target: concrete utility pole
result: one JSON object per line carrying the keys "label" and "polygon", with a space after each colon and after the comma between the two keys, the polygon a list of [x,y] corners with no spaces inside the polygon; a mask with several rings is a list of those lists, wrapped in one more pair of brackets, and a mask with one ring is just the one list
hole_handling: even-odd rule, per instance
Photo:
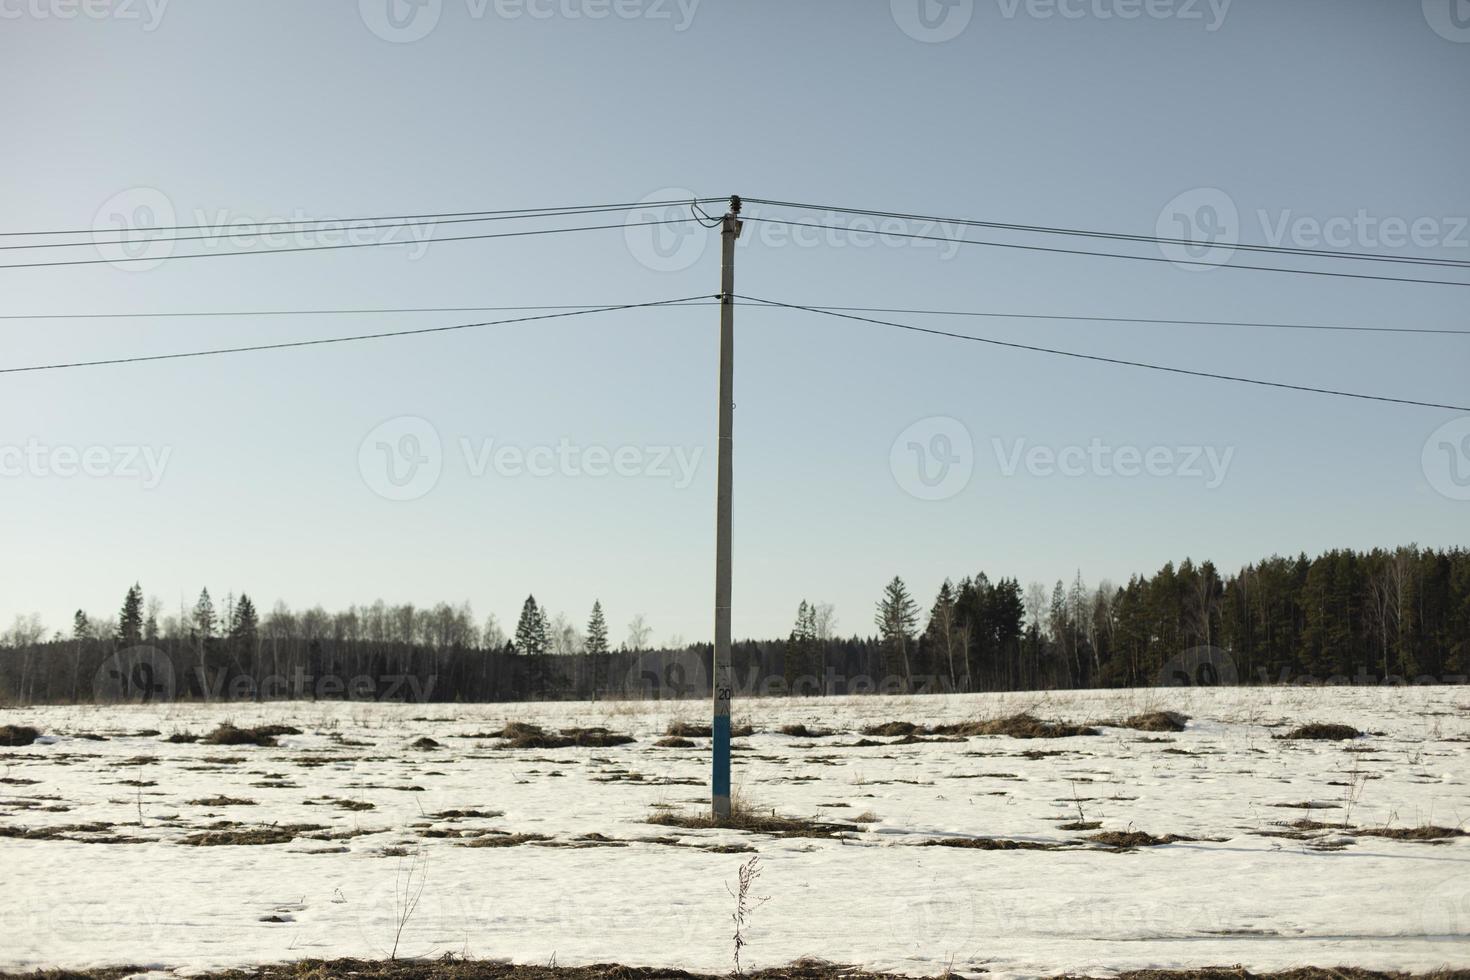
{"label": "concrete utility pole", "polygon": [[731,764],[731,700],[733,689],[731,669],[731,589],[732,573],[731,550],[732,509],[734,306],[734,269],[735,243],[742,229],[740,197],[731,196],[729,210],[722,220],[722,265],[721,269],[716,558],[715,593],[715,636],[712,671],[713,705],[712,817],[717,820],[729,818],[731,811],[730,786]]}

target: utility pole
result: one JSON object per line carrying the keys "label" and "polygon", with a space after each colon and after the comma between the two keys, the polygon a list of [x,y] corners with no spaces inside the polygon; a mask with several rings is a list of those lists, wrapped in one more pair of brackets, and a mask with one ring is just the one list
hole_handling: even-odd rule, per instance
{"label": "utility pole", "polygon": [[720,307],[720,333],[715,601],[715,635],[712,676],[713,710],[712,815],[715,820],[727,819],[731,813],[730,785],[731,767],[731,698],[733,690],[731,663],[732,502],[734,331],[734,271],[735,243],[742,230],[740,197],[732,195],[728,212],[722,220],[722,253]]}

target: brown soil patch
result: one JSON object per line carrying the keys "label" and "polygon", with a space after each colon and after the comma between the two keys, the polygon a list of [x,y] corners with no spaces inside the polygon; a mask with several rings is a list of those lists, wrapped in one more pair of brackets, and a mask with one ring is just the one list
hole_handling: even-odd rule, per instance
{"label": "brown soil patch", "polygon": [[732,829],[746,832],[767,834],[787,838],[836,838],[844,834],[857,832],[859,828],[855,825],[786,817],[735,802],[730,817],[717,821],[709,812],[685,813],[666,811],[658,812],[649,817],[647,822],[661,826],[669,826],[687,829]]}
{"label": "brown soil patch", "polygon": [[1312,723],[1297,728],[1286,734],[1273,737],[1282,740],[1316,740],[1339,741],[1360,738],[1364,733],[1350,726],[1340,724],[1320,723]]}
{"label": "brown soil patch", "polygon": [[1180,713],[1167,711],[1158,711],[1135,715],[1119,722],[1113,723],[1112,727],[1120,727],[1149,732],[1184,732],[1189,717]]}
{"label": "brown soil patch", "polygon": [[32,744],[42,734],[36,729],[28,726],[14,725],[2,725],[0,729],[0,747],[19,747]]}
{"label": "brown soil patch", "polygon": [[1118,851],[1131,850],[1141,847],[1157,846],[1179,842],[1194,842],[1196,838],[1173,835],[1157,837],[1141,831],[1109,831],[1087,836],[1087,840]]}
{"label": "brown soil patch", "polygon": [[250,728],[239,728],[228,722],[223,722],[213,731],[199,740],[206,744],[219,745],[253,745],[261,747],[274,747],[278,744],[277,737],[283,735],[294,735],[301,734],[300,730],[290,726],[280,725],[267,725]]}

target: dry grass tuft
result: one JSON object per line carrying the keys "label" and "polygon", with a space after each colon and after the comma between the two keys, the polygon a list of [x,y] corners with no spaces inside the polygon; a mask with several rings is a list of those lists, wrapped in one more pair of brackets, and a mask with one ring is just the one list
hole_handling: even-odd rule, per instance
{"label": "dry grass tuft", "polygon": [[779,730],[780,734],[792,737],[805,738],[824,738],[833,736],[835,733],[830,729],[810,728],[806,724],[783,725]]}
{"label": "dry grass tuft", "polygon": [[253,745],[261,747],[273,747],[278,744],[277,737],[283,735],[298,735],[302,732],[294,727],[282,725],[266,725],[249,728],[239,728],[228,722],[222,722],[216,729],[201,739],[202,743],[216,745]]}
{"label": "dry grass tuft", "polygon": [[501,749],[555,749],[571,747],[586,747],[603,748],[629,744],[635,741],[631,736],[612,732],[602,727],[564,729],[558,734],[549,733],[535,726],[519,726],[519,733],[512,736],[502,736],[505,740],[496,748]]}
{"label": "dry grass tuft", "polygon": [[833,823],[781,816],[773,811],[768,812],[737,798],[732,801],[732,811],[729,818],[718,820],[709,813],[680,813],[666,810],[654,813],[647,821],[652,824],[690,829],[730,829],[754,833],[768,834],[788,838],[836,838],[843,834],[856,832],[860,829],[854,824]]}
{"label": "dry grass tuft", "polygon": [[2,725],[0,729],[0,747],[20,747],[32,744],[42,734],[36,729],[28,726],[18,725]]}
{"label": "dry grass tuft", "polygon": [[223,829],[192,834],[181,838],[178,843],[191,846],[241,846],[282,844],[290,842],[298,835],[326,830],[325,826],[310,824],[286,825]]}
{"label": "dry grass tuft", "polygon": [[1364,734],[1353,727],[1341,724],[1319,723],[1312,723],[1297,728],[1284,735],[1274,736],[1277,740],[1316,740],[1339,741],[1359,738]]}
{"label": "dry grass tuft", "polygon": [[672,736],[667,736],[660,739],[653,744],[657,747],[670,748],[691,748],[696,747],[696,743],[684,737]]}
{"label": "dry grass tuft", "polygon": [[1071,845],[1053,842],[1023,841],[1011,839],[997,838],[946,837],[926,839],[917,846],[935,846],[968,849],[991,850],[1058,850],[1066,848]]}
{"label": "dry grass tuft", "polygon": [[[665,968],[653,968],[603,964],[579,967],[468,960],[450,955],[435,958],[370,961],[353,959],[308,960],[199,975],[191,980],[724,980],[728,978]],[[1347,967],[1328,969],[1301,967],[1275,973],[1251,973],[1238,966],[1177,970],[1137,970],[1118,973],[1114,980],[1463,980],[1466,972],[1446,970],[1427,974],[1390,973]],[[877,974],[817,959],[801,959],[789,965],[741,974],[747,980],[904,980],[899,975]],[[77,971],[51,970],[28,973],[0,973],[0,980],[116,980],[145,970],[135,966]],[[1069,975],[1050,980],[1079,980]],[[384,848],[386,854],[399,848]]]}
{"label": "dry grass tuft", "polygon": [[477,848],[496,847],[509,847],[548,841],[552,838],[539,834],[491,833],[458,842],[460,846]]}
{"label": "dry grass tuft", "polygon": [[1132,850],[1141,847],[1157,846],[1180,842],[1194,842],[1196,838],[1173,835],[1157,837],[1141,831],[1109,831],[1090,835],[1084,839],[1118,851]]}
{"label": "dry grass tuft", "polygon": [[1098,729],[1089,726],[1039,720],[1027,712],[1008,717],[986,721],[936,726],[931,733],[941,735],[962,735],[1007,736],[1021,739],[1070,737],[1077,736],[1095,736],[1100,734]]}
{"label": "dry grass tuft", "polygon": [[1169,711],[1156,711],[1135,715],[1115,724],[1114,726],[1149,732],[1184,732],[1189,717],[1180,713]]}

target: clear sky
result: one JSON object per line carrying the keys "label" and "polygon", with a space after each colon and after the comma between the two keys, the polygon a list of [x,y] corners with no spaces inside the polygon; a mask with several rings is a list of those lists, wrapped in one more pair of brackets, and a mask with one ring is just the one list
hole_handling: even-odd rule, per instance
{"label": "clear sky", "polygon": [[[1469,260],[1470,23],[1443,0],[957,0],[953,1],[440,0],[125,2],[0,0],[3,231],[108,228],[114,219],[183,225],[557,206],[721,194],[1142,234],[1180,235],[1179,217],[1251,242],[1319,247],[1310,222],[1333,222],[1338,249]],[[706,639],[712,631],[716,309],[706,306],[600,315],[342,346],[0,376],[0,626],[32,610],[64,629],[74,609],[113,614],[134,579],[172,608],[204,586],[293,605],[462,601],[511,623],[526,593],[579,621],[600,597],[619,640],[632,614],[644,613],[658,641]],[[1265,555],[1347,546],[1466,545],[1470,443],[1459,413],[1249,387],[954,341],[794,311],[740,308],[737,323],[734,629],[737,636],[785,634],[801,598],[835,603],[840,631],[868,633],[881,585],[899,573],[926,604],[945,575],[1122,581],[1188,555],[1231,569]],[[656,251],[642,228],[570,235],[115,266],[0,270],[0,313],[22,314],[623,303],[712,294],[719,288],[716,232],[672,230]],[[893,240],[862,245],[839,233],[802,243],[751,222],[738,250],[737,291],[787,302],[1018,313],[1464,329],[1470,290]],[[1470,337],[895,314],[887,319],[1125,359],[1436,402],[1469,404]],[[251,344],[474,321],[496,314],[0,320],[0,367]],[[1470,281],[1464,270],[1314,260],[1311,267]],[[969,230],[972,238],[1159,254],[1157,247]],[[0,252],[0,263],[99,257],[91,247]],[[750,206],[747,213],[844,224],[851,219]],[[1394,221],[1418,229],[1418,241],[1396,242]],[[93,475],[64,473],[91,449]],[[1235,253],[1237,265],[1291,262]],[[445,236],[502,228],[449,224]]]}

